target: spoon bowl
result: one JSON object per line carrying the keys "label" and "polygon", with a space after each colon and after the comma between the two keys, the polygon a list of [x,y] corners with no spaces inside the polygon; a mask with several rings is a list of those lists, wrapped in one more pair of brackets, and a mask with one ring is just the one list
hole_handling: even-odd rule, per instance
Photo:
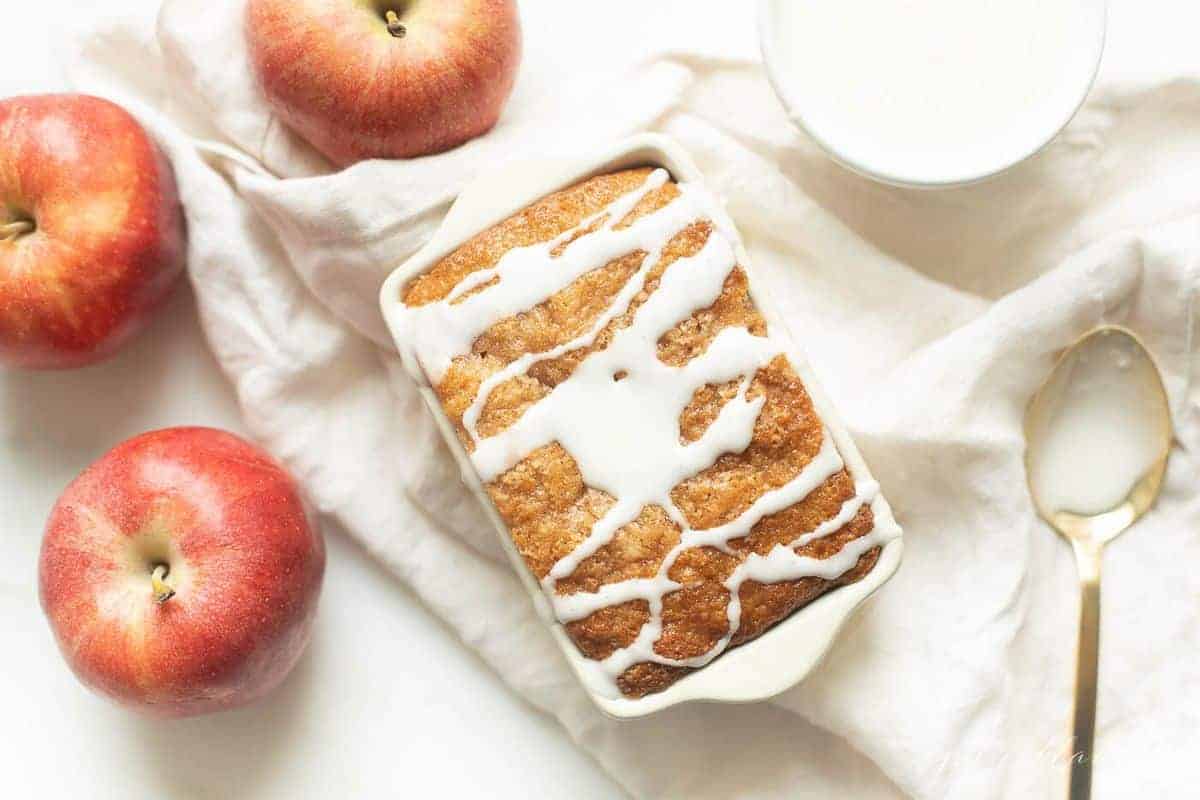
{"label": "spoon bowl", "polygon": [[1151,506],[1161,487],[1172,437],[1169,405],[1161,376],[1149,352],[1133,332],[1112,325],[1095,328],[1068,348],[1031,402],[1026,415],[1026,464],[1031,494],[1039,514],[1068,539],[1084,537],[1105,543],[1125,530]]}
{"label": "spoon bowl", "polygon": [[1030,403],[1025,416],[1027,481],[1038,514],[1073,546],[1079,573],[1081,598],[1074,720],[1074,742],[1069,785],[1070,800],[1090,798],[1099,655],[1100,570],[1104,545],[1133,525],[1154,503],[1161,490],[1173,437],[1167,393],[1154,359],[1133,331],[1109,324],[1090,331],[1066,350]]}

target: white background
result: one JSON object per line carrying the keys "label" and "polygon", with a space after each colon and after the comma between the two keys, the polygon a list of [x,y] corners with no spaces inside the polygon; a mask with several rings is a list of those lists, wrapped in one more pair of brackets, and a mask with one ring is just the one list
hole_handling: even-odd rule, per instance
{"label": "white background", "polygon": [[[314,643],[279,692],[251,708],[176,723],[144,720],[92,696],[76,683],[59,657],[36,601],[36,561],[44,520],[58,493],[78,472],[113,445],[140,431],[181,424],[205,424],[242,432],[235,397],[203,344],[190,291],[183,287],[149,331],[109,363],[70,373],[0,372],[0,795],[9,798],[146,798],[541,797],[608,798],[623,796],[619,788],[550,721],[520,700],[405,589],[341,533],[326,527],[329,561]],[[101,14],[135,7],[152,14],[158,0],[72,0],[67,4],[0,0],[0,95],[62,90],[63,32]]]}
{"label": "white background", "polygon": [[[178,424],[206,424],[241,431],[236,403],[201,339],[190,292],[183,288],[150,330],[112,362],[72,373],[0,373],[0,797],[143,798],[543,797],[602,798],[621,796],[620,790],[549,721],[520,701],[400,585],[336,530],[328,529],[329,566],[314,645],[279,693],[251,709],[171,724],[142,720],[91,696],[76,684],[59,658],[36,603],[35,569],[42,524],[56,496],[74,475],[115,443],[143,430]],[[0,0],[0,96],[62,88],[58,70],[69,37],[62,32],[102,13],[137,8],[151,14],[158,0],[72,0],[68,3]],[[1188,0],[1124,0],[1113,2],[1104,72],[1126,80],[1180,73],[1176,66],[1195,63],[1198,8]],[[726,14],[752,14],[752,2],[721,4]]]}

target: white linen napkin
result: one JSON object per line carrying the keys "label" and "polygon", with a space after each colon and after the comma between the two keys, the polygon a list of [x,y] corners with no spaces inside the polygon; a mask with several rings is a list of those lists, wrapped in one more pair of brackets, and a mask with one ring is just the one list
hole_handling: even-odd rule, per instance
{"label": "white linen napkin", "polygon": [[[242,0],[166,0],[159,20],[115,20],[83,35],[74,84],[125,103],[153,129],[173,159],[189,214],[191,275],[209,343],[238,392],[250,430],[294,471],[317,503],[412,588],[530,703],[550,714],[637,797],[1039,797],[1058,792],[1064,779],[1077,605],[1071,554],[1033,513],[1024,483],[1021,414],[1060,348],[1101,320],[1129,324],[1145,338],[1166,373],[1179,440],[1159,507],[1113,546],[1106,564],[1096,797],[1183,795],[1200,782],[1200,763],[1179,755],[1200,749],[1200,500],[1197,496],[1198,409],[1196,331],[1200,257],[1200,83],[1193,63],[1181,72],[1158,36],[1178,23],[1147,24],[1144,16],[1185,4],[1114,0],[1108,68],[1092,99],[1062,137],[1029,164],[984,185],[925,194],[878,186],[833,166],[787,123],[757,60],[752,4],[523,1],[526,54],[516,93],[495,131],[450,153],[411,161],[369,162],[337,173],[270,116],[251,79],[241,32]],[[741,227],[752,258],[854,433],[907,530],[906,560],[897,576],[850,625],[826,661],[806,682],[772,702],[748,706],[691,705],[623,724],[597,713],[576,683],[506,562],[399,365],[377,309],[376,293],[384,277],[428,238],[462,185],[498,162],[557,150],[579,151],[647,128],[674,136],[693,154]],[[1138,14],[1125,39],[1116,26]]]}

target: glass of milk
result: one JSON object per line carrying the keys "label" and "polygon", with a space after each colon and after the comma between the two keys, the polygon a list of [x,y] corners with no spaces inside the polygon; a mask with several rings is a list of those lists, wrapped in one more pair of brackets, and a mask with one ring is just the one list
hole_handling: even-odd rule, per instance
{"label": "glass of milk", "polygon": [[939,187],[966,184],[995,175],[1033,155],[1054,138],[1071,119],[1091,88],[1103,52],[1107,0],[761,0],[759,24],[764,61],[770,80],[792,119],[837,161],[859,173],[887,183],[915,187]]}

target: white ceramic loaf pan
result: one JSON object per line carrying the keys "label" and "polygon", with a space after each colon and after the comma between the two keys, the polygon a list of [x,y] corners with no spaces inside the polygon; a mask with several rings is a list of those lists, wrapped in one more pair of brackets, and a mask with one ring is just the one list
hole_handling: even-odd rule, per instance
{"label": "white ceramic loaf pan", "polygon": [[[532,600],[581,682],[586,661],[555,618],[540,586],[523,561],[477,475],[413,352],[398,336],[401,290],[407,283],[474,236],[551,193],[598,174],[636,166],[661,166],[679,181],[699,182],[703,178],[689,156],[671,138],[645,133],[578,158],[554,158],[509,164],[479,178],[464,190],[429,243],[392,273],[381,290],[381,306],[406,368],[419,387],[461,469],[464,482],[472,489],[490,518],[503,547]],[[587,690],[598,707],[613,717],[633,719],[686,701],[749,702],[769,698],[798,683],[817,665],[850,615],[898,569],[903,543],[898,536],[887,543],[874,569],[858,582],[833,590],[798,611],[756,639],[721,655],[707,666],[684,677],[664,691],[638,699],[606,697]],[[816,409],[831,434],[856,484],[873,479],[843,424],[822,391],[788,329],[758,285],[741,241],[736,244],[737,261],[749,274],[753,298],[774,331],[785,344],[790,362],[805,384]],[[871,505],[877,525],[895,524],[890,507],[880,494]]]}

